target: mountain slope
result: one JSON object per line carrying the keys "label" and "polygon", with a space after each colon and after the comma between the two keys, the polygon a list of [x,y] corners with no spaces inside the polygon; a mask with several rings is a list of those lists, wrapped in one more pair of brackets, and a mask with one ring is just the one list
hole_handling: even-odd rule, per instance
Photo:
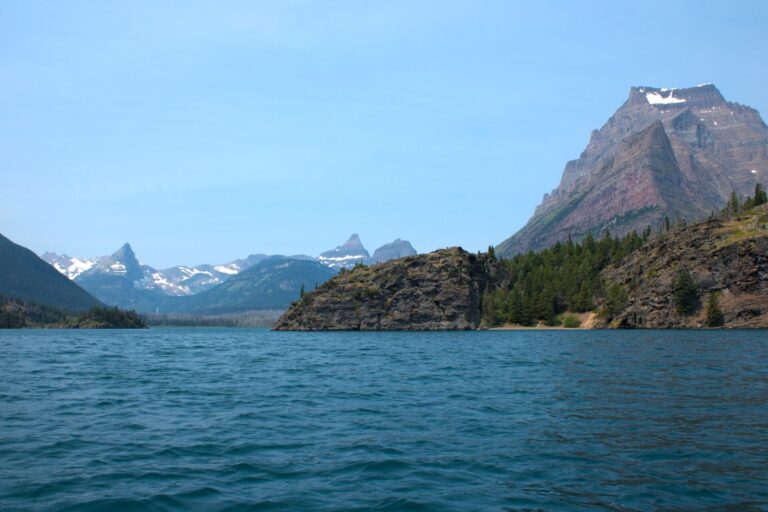
{"label": "mountain slope", "polygon": [[[764,206],[734,219],[713,219],[678,229],[638,250],[616,266],[607,268],[602,274],[606,280],[623,286],[629,294],[626,306],[612,321],[612,326],[656,328],[683,327],[702,327],[705,323],[705,305],[710,292],[718,293],[725,327],[768,327],[768,210]],[[699,307],[690,315],[681,314],[676,307],[674,288],[675,277],[681,272],[690,272]]]}
{"label": "mountain slope", "polygon": [[61,308],[73,311],[82,311],[102,304],[86,291],[63,275],[28,249],[17,245],[0,234],[0,294],[47,306]]}
{"label": "mountain slope", "polygon": [[164,297],[160,290],[154,287],[145,285],[146,274],[152,270],[147,267],[142,266],[137,259],[130,245],[126,243],[112,255],[98,258],[96,262],[90,269],[81,273],[75,278],[75,282],[104,303],[126,309],[134,309],[141,312],[154,312],[162,303]]}
{"label": "mountain slope", "polygon": [[211,289],[193,296],[175,298],[166,302],[164,312],[206,314],[219,314],[264,309],[284,309],[299,298],[302,286],[308,291],[323,283],[335,275],[335,271],[315,261],[301,260],[283,257],[270,257],[231,278],[223,283]]}
{"label": "mountain slope", "polygon": [[544,248],[570,237],[578,239],[591,232],[596,234],[606,230],[618,235],[660,224],[665,217],[692,220],[700,218],[723,207],[733,189],[743,197],[752,191],[756,182],[768,179],[768,128],[754,109],[726,101],[714,86],[709,84],[686,89],[659,89],[647,87],[632,87],[628,99],[601,129],[593,132],[588,146],[578,159],[567,163],[560,185],[544,199],[524,228],[496,247],[496,253],[503,256]]}

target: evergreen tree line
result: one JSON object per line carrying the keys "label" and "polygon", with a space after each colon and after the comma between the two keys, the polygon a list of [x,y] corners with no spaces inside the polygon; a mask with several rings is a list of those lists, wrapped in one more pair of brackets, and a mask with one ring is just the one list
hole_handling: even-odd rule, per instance
{"label": "evergreen tree line", "polygon": [[0,328],[49,327],[77,328],[84,327],[111,328],[141,328],[146,327],[143,317],[134,311],[122,310],[116,307],[94,307],[84,313],[74,314],[60,309],[29,302],[15,298],[0,296]]}
{"label": "evergreen tree line", "polygon": [[[634,231],[622,238],[613,237],[608,233],[598,241],[590,234],[579,244],[569,239],[566,243],[559,242],[552,247],[535,253],[519,254],[510,259],[502,260],[510,278],[509,286],[484,294],[482,305],[482,318],[487,325],[493,326],[507,324],[533,325],[541,320],[550,325],[557,325],[561,322],[558,316],[565,312],[585,312],[595,310],[597,298],[605,298],[604,308],[609,316],[620,312],[626,306],[627,296],[625,289],[615,285],[606,286],[599,273],[609,265],[617,263],[629,254],[643,246],[650,235],[649,229],[639,235]],[[495,254],[491,248],[488,255],[493,258]]]}
{"label": "evergreen tree line", "polygon": [[[692,275],[690,271],[683,267],[678,270],[672,282],[673,292],[673,299],[675,307],[677,313],[684,316],[689,316],[694,314],[701,309],[701,302],[698,288],[696,286]],[[709,295],[705,311],[705,325],[709,327],[718,327],[724,325],[724,316],[719,305],[719,296],[717,292],[711,291]]]}
{"label": "evergreen tree line", "polygon": [[146,324],[143,318],[134,310],[123,310],[116,307],[97,307],[92,308],[84,314],[74,319],[72,327],[90,327],[113,328],[145,328]]}
{"label": "evergreen tree line", "polygon": [[732,191],[731,195],[724,209],[720,211],[720,216],[724,218],[730,218],[747,212],[755,207],[768,203],[768,197],[762,184],[758,183],[755,186],[754,195],[741,201],[736,191]]}

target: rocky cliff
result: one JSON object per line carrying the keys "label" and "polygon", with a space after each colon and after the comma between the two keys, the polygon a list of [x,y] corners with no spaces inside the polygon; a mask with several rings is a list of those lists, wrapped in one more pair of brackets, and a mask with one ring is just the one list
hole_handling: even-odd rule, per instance
{"label": "rocky cliff", "polygon": [[567,163],[559,186],[545,197],[525,227],[496,247],[496,253],[503,256],[544,248],[571,237],[577,240],[591,232],[596,235],[605,230],[622,236],[633,230],[641,231],[649,225],[659,225],[666,215],[671,219],[697,220],[723,207],[733,189],[741,195],[750,194],[756,183],[768,180],[768,128],[754,109],[726,101],[714,85],[707,84],[685,89],[661,89],[649,87],[632,87],[627,100],[601,129],[593,131],[587,147],[578,159]]}
{"label": "rocky cliff", "polygon": [[[730,220],[711,220],[678,229],[633,253],[618,266],[606,269],[602,275],[607,281],[620,284],[627,290],[629,298],[627,307],[611,322],[610,327],[668,328],[673,327],[701,327],[705,325],[705,307],[710,292],[717,292],[726,327],[768,327],[768,210],[763,206],[752,213]],[[673,284],[675,277],[681,271],[690,272],[700,303],[693,315],[678,314],[675,302]]]}
{"label": "rocky cliff", "polygon": [[475,329],[480,325],[481,299],[485,290],[505,278],[504,269],[493,260],[484,255],[471,254],[460,248],[449,248],[431,253],[403,258],[368,267],[359,266],[353,269],[344,271],[313,292],[306,294],[287,311],[273,327],[277,330],[446,330]]}

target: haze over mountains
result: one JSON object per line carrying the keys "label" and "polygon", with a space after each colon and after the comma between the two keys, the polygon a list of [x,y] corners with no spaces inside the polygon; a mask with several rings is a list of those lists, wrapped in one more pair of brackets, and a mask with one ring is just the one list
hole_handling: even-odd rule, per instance
{"label": "haze over mountains", "polygon": [[768,177],[768,128],[756,110],[725,99],[713,84],[705,84],[685,89],[662,89],[650,87],[632,87],[627,100],[601,129],[593,131],[588,146],[578,159],[567,163],[559,186],[545,197],[527,224],[519,231],[496,247],[497,254],[506,256],[547,247],[568,238],[579,239],[589,233],[598,234],[608,230],[616,236],[660,225],[666,218],[691,220],[700,219],[724,206],[733,190],[742,197],[752,192],[756,183],[765,182]]}
{"label": "haze over mountains", "polygon": [[47,252],[41,256],[44,260],[105,303],[144,312],[171,313],[217,314],[259,309],[283,309],[299,296],[302,285],[307,291],[324,282],[342,268],[350,268],[359,263],[370,264],[417,253],[409,242],[398,239],[377,249],[372,259],[357,234],[353,234],[347,242],[314,258],[303,255],[290,256],[255,254],[223,264],[183,265],[159,270],[139,262],[131,246],[127,243],[111,255],[91,258],[81,258]]}

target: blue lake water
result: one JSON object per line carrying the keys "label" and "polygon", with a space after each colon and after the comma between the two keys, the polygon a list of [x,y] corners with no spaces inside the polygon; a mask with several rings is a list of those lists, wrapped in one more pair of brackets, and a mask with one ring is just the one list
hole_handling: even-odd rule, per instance
{"label": "blue lake water", "polygon": [[758,331],[486,332],[394,333],[276,333],[263,330],[201,329],[154,329],[143,331],[0,331],[0,510],[12,510],[614,510],[768,510],[768,333]]}

